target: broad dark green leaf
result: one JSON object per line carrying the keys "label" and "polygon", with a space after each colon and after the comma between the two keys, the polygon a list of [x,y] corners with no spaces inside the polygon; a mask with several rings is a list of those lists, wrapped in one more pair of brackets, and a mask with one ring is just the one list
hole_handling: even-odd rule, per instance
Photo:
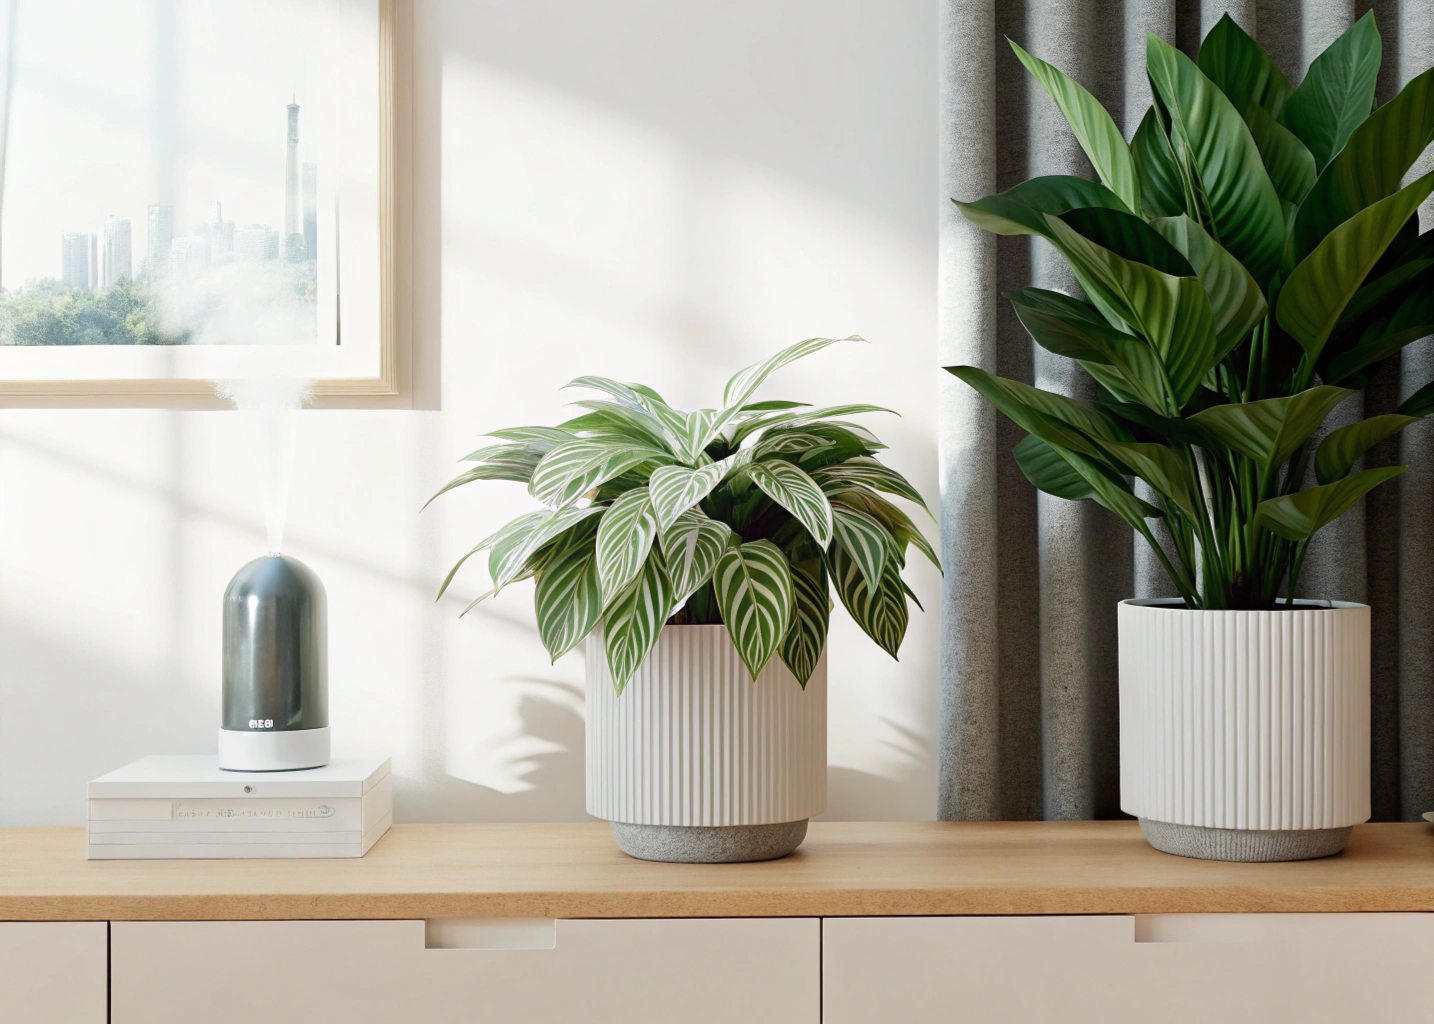
{"label": "broad dark green leaf", "polygon": [[1329,383],[1338,383],[1393,355],[1408,344],[1434,333],[1434,282],[1421,278],[1422,286],[1414,289],[1395,308],[1372,319],[1365,328],[1355,346],[1331,359],[1321,374]]}
{"label": "broad dark green leaf", "polygon": [[1137,530],[1145,531],[1145,518],[1157,518],[1163,515],[1162,511],[1147,503],[1133,494],[1126,481],[1092,459],[1075,452],[1059,449],[1055,449],[1091,487],[1093,500],[1118,515]]}
{"label": "broad dark green leaf", "polygon": [[1316,477],[1319,484],[1329,484],[1346,476],[1360,456],[1371,447],[1412,423],[1419,421],[1420,417],[1396,414],[1388,414],[1368,418],[1333,431],[1320,443],[1315,460]]}
{"label": "broad dark green leaf", "polygon": [[1211,363],[1222,359],[1266,316],[1268,309],[1263,292],[1245,267],[1211,238],[1207,232],[1186,215],[1153,220],[1150,225],[1185,256],[1193,267],[1210,302],[1217,344]]}
{"label": "broad dark green leaf", "polygon": [[[1337,330],[1365,315],[1381,303],[1403,289],[1413,280],[1434,264],[1434,259],[1416,259],[1398,265],[1390,271],[1364,285],[1358,290],[1345,308],[1336,326]],[[1434,281],[1426,274],[1426,280],[1419,283],[1427,289]]]}
{"label": "broad dark green leaf", "polygon": [[1187,403],[1212,363],[1217,349],[1210,302],[1197,277],[1174,277],[1145,265],[1125,259],[1084,237],[1059,218],[1048,217],[1052,242],[1069,261],[1088,297],[1130,326],[1150,343],[1164,368],[1178,405]]}
{"label": "broad dark green leaf", "polygon": [[1266,500],[1257,506],[1255,524],[1291,541],[1303,541],[1351,508],[1358,499],[1378,485],[1404,472],[1405,466],[1393,466],[1357,472],[1333,483]]}
{"label": "broad dark green leaf", "polygon": [[1081,431],[1113,440],[1121,439],[1112,421],[1097,406],[1031,387],[1020,382],[994,376],[976,367],[956,366],[944,368],[980,392],[1019,426],[1053,444],[1094,455],[1099,452]]}
{"label": "broad dark green leaf", "polygon": [[985,230],[1002,235],[1032,234],[1045,236],[1050,233],[1044,218],[1045,214],[1059,215],[1078,208],[1103,207],[1115,210],[1125,210],[1124,204],[1115,194],[1101,184],[1074,176],[1054,175],[1030,179],[1006,191],[968,203],[952,200],[968,220]]}
{"label": "broad dark green leaf", "polygon": [[1029,433],[1013,450],[1015,460],[1030,483],[1039,490],[1069,500],[1093,499],[1096,495],[1090,484],[1050,444]]}
{"label": "broad dark green leaf", "polygon": [[1193,518],[1198,515],[1197,504],[1198,484],[1192,476],[1186,463],[1170,448],[1160,444],[1104,441],[1101,445],[1132,472],[1151,486],[1155,491]]}
{"label": "broad dark green leaf", "polygon": [[1185,212],[1184,194],[1169,143],[1160,125],[1157,112],[1153,106],[1146,112],[1130,144],[1132,158],[1140,183],[1140,193],[1143,211],[1147,216],[1174,216]]}
{"label": "broad dark green leaf", "polygon": [[1396,411],[1400,414],[1421,417],[1434,413],[1434,381],[1420,388],[1400,405]]}
{"label": "broad dark green leaf", "polygon": [[1372,204],[1330,232],[1306,259],[1296,266],[1281,291],[1276,310],[1277,321],[1304,349],[1311,361],[1318,359],[1324,346],[1346,308],[1401,227],[1434,188],[1434,171],[1391,196]]}
{"label": "broad dark green leaf", "polygon": [[819,568],[819,577],[815,577],[800,567],[792,566],[791,571],[795,601],[791,623],[779,649],[779,656],[804,689],[819,662],[828,632],[830,605],[825,567]]}
{"label": "broad dark green leaf", "polygon": [[1372,12],[1368,12],[1314,60],[1300,85],[1286,103],[1280,115],[1281,122],[1303,141],[1321,170],[1344,147],[1352,132],[1368,117],[1373,106],[1381,56],[1381,41]]}
{"label": "broad dark green leaf", "polygon": [[1393,100],[1375,110],[1350,136],[1347,144],[1322,172],[1296,215],[1292,242],[1295,262],[1304,259],[1332,229],[1367,207],[1394,194],[1420,154],[1434,141],[1434,68],[1412,79]]}
{"label": "broad dark green leaf", "polygon": [[1244,111],[1254,104],[1277,118],[1295,89],[1257,44],[1226,12],[1201,42],[1197,59],[1198,68],[1226,95],[1237,110]]}
{"label": "broad dark green leaf", "polygon": [[1196,270],[1182,252],[1141,217],[1125,212],[1095,207],[1074,209],[1059,217],[1086,238],[1107,249],[1124,259],[1144,264],[1171,276],[1195,276]]}
{"label": "broad dark green leaf", "polygon": [[1184,55],[1152,33],[1147,35],[1147,64],[1151,81],[1171,119],[1171,141],[1176,161],[1189,167],[1210,208],[1216,240],[1245,266],[1258,282],[1267,282],[1277,269],[1285,235],[1283,213],[1278,196],[1266,172],[1259,151],[1244,120],[1226,96]]}
{"label": "broad dark green leaf", "polygon": [[1299,138],[1279,123],[1262,106],[1251,106],[1243,111],[1243,117],[1259,151],[1271,182],[1280,198],[1286,202],[1297,205],[1303,201],[1317,180],[1317,172],[1314,158]]}
{"label": "broad dark green leaf", "polygon": [[1141,210],[1137,181],[1129,150],[1120,131],[1107,111],[1084,87],[1051,65],[1028,53],[1013,41],[1008,41],[1018,58],[1062,111],[1076,138],[1104,185],[1117,195],[1133,214]]}
{"label": "broad dark green leaf", "polygon": [[1217,405],[1190,416],[1190,421],[1207,430],[1229,448],[1254,460],[1264,471],[1281,463],[1314,433],[1333,409],[1353,391],[1322,384],[1292,396],[1237,404]]}

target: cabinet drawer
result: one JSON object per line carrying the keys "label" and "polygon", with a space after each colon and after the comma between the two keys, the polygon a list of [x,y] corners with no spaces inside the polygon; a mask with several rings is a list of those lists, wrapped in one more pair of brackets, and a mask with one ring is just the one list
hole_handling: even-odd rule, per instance
{"label": "cabinet drawer", "polygon": [[[498,923],[433,927],[426,943],[424,921],[176,922],[115,922],[112,926],[112,1024],[252,1024],[309,1024],[321,1020],[376,1022],[571,1024],[576,1021],[645,1024],[649,1022],[819,1024],[820,926],[816,919],[561,920],[505,929]],[[427,948],[439,945],[549,946],[545,948]]]}
{"label": "cabinet drawer", "polygon": [[103,922],[0,922],[0,1019],[9,1024],[105,1024],[107,1011],[107,924]]}
{"label": "cabinet drawer", "polygon": [[1391,1024],[1434,1021],[1434,988],[1428,981],[1434,962],[1434,914],[1310,914],[1296,915],[1170,915],[1087,917],[919,918],[826,919],[823,923],[824,1024],[863,1024],[878,1019],[983,1024],[1059,1021],[1063,1024],[1147,1024],[1154,1019],[1166,1024],[1262,1024],[1285,1020],[1316,1024],[1365,1020]]}

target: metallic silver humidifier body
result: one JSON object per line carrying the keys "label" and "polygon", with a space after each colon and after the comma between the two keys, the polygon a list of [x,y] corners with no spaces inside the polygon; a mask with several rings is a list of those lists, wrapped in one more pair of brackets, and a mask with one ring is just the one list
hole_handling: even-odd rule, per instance
{"label": "metallic silver humidifier body", "polygon": [[225,593],[223,603],[223,710],[218,759],[219,768],[238,771],[278,771],[319,767],[329,762],[330,738],[328,727],[326,597],[321,581],[305,564],[289,556],[271,555],[249,562],[234,576]]}

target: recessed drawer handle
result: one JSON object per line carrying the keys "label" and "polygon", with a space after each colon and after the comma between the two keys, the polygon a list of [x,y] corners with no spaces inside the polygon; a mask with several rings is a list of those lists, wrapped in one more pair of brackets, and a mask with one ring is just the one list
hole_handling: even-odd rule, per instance
{"label": "recessed drawer handle", "polygon": [[1256,942],[1266,938],[1259,921],[1243,914],[1153,914],[1134,916],[1134,942],[1139,943],[1185,943],[1224,944]]}
{"label": "recessed drawer handle", "polygon": [[430,919],[425,921],[425,948],[432,949],[511,950],[518,949],[554,949],[556,945],[556,920],[548,918],[465,918],[461,919]]}

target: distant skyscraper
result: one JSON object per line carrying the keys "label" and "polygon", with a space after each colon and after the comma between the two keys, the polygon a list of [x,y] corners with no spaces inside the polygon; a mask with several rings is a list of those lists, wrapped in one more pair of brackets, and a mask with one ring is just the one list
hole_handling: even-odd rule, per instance
{"label": "distant skyscraper", "polygon": [[179,279],[190,278],[202,271],[208,262],[207,244],[204,238],[195,235],[172,239],[169,257],[168,273],[170,277]]}
{"label": "distant skyscraper", "polygon": [[231,221],[224,221],[222,215],[222,204],[216,201],[209,206],[209,220],[205,223],[193,225],[192,233],[206,240],[210,264],[225,263],[232,261],[235,224]]}
{"label": "distant skyscraper", "polygon": [[302,166],[303,232],[305,240],[307,257],[311,262],[317,259],[317,229],[316,218],[317,196],[317,164],[305,162]]}
{"label": "distant skyscraper", "polygon": [[165,276],[168,271],[171,247],[174,235],[174,227],[173,206],[152,204],[148,208],[146,260],[145,272],[152,279],[159,279]]}
{"label": "distant skyscraper", "polygon": [[235,262],[256,262],[275,259],[279,256],[279,235],[266,225],[252,224],[235,229],[233,237],[233,258]]}
{"label": "distant skyscraper", "polygon": [[88,238],[88,259],[87,263],[88,275],[87,287],[92,291],[96,290],[98,286],[98,262],[97,241],[95,233],[89,233]]}
{"label": "distant skyscraper", "polygon": [[306,257],[300,205],[300,168],[298,160],[298,140],[299,106],[293,101],[287,107],[287,146],[285,196],[285,214],[282,232],[284,258],[288,260],[302,260]]}
{"label": "distant skyscraper", "polygon": [[91,235],[86,233],[66,232],[62,236],[62,266],[61,279],[66,286],[84,289],[89,288],[90,276],[89,260],[91,249]]}
{"label": "distant skyscraper", "polygon": [[102,285],[107,288],[115,286],[122,280],[132,278],[132,255],[131,220],[110,216],[105,219],[103,230],[102,267]]}

